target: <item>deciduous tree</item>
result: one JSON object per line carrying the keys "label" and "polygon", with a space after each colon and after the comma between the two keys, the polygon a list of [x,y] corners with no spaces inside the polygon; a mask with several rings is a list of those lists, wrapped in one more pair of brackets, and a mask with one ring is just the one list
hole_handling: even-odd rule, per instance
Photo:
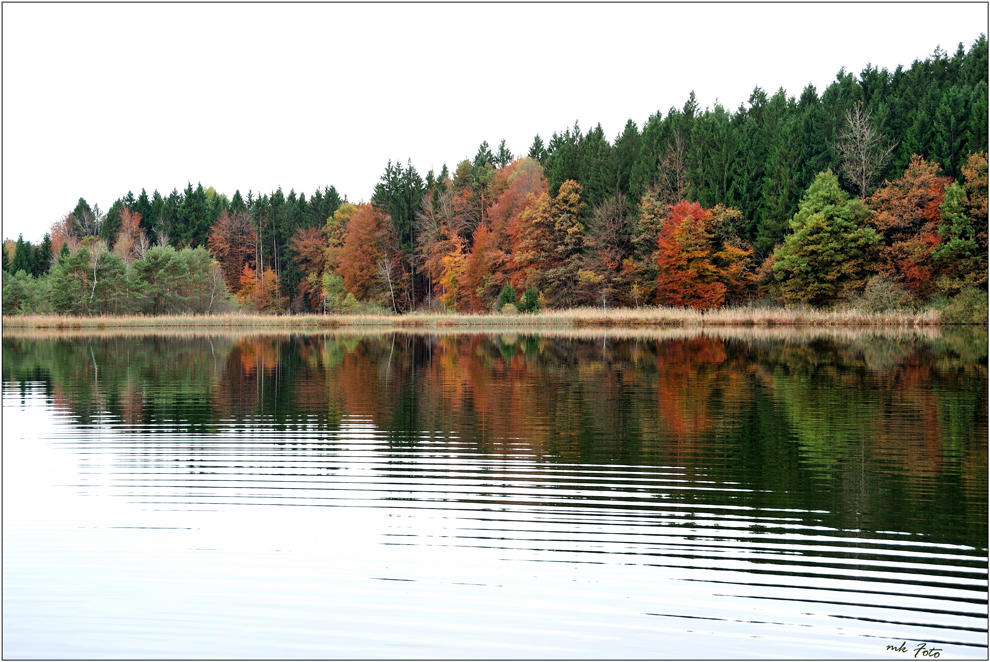
{"label": "deciduous tree", "polygon": [[246,264],[254,265],[257,246],[257,236],[249,216],[244,212],[231,214],[224,209],[213,226],[206,244],[210,253],[218,263],[229,289],[236,291],[240,289],[240,277]]}
{"label": "deciduous tree", "polygon": [[864,197],[872,191],[874,183],[880,176],[893,154],[896,144],[888,141],[876,126],[871,113],[859,103],[845,113],[845,125],[836,142],[836,149],[840,157],[840,171],[860,198]]}

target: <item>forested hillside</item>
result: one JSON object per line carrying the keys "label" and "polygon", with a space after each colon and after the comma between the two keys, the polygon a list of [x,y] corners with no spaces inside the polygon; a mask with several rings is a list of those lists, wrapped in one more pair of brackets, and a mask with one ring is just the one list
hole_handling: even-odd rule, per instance
{"label": "forested hillside", "polygon": [[360,309],[489,311],[510,304],[522,311],[583,305],[632,306],[662,304],[706,309],[756,300],[873,306],[913,306],[987,290],[988,52],[984,35],[967,50],[961,45],[953,55],[941,51],[893,71],[868,67],[856,75],[841,69],[827,89],[804,88],[798,96],[756,88],[739,108],[699,108],[693,93],[682,106],[653,114],[641,128],[632,120],[610,141],[599,125],[584,131],[577,123],[545,139],[538,135],[521,154],[483,142],[472,157],[422,176],[411,161],[388,162],[369,202],[352,203],[332,186],[314,192],[222,193],[189,183],[183,191],[126,193],[104,212],[84,199],[54,222],[42,243],[5,241],[3,311],[75,314],[209,312],[239,308],[272,312],[346,312]]}

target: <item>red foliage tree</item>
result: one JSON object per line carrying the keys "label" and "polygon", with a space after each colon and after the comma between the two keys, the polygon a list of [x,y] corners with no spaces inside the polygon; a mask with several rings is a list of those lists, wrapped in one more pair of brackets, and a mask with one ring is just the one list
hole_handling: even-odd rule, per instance
{"label": "red foliage tree", "polygon": [[926,296],[933,291],[936,273],[933,261],[933,251],[942,243],[938,228],[941,217],[940,207],[945,198],[945,189],[952,179],[941,175],[938,164],[927,162],[919,156],[914,156],[902,177],[892,182],[886,182],[866,202],[876,212],[871,223],[881,235],[882,242],[876,271],[901,283],[915,295]]}

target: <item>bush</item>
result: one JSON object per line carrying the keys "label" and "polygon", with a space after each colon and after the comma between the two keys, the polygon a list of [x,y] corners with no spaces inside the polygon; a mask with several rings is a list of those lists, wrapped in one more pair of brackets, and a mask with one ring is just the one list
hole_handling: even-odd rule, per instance
{"label": "bush", "polygon": [[852,298],[850,302],[854,307],[864,311],[876,313],[913,307],[914,299],[909,291],[892,279],[884,275],[876,275],[869,280],[863,292],[860,296]]}
{"label": "bush", "polygon": [[501,308],[501,313],[504,315],[518,315],[519,311],[515,304],[511,303],[505,303]]}
{"label": "bush", "polygon": [[988,294],[986,290],[974,287],[968,287],[962,289],[958,295],[951,299],[941,311],[941,318],[943,322],[954,324],[986,324],[988,320]]}
{"label": "bush", "polygon": [[503,288],[500,293],[495,308],[498,310],[502,310],[505,305],[516,303],[517,293],[515,289],[511,284],[507,284]]}

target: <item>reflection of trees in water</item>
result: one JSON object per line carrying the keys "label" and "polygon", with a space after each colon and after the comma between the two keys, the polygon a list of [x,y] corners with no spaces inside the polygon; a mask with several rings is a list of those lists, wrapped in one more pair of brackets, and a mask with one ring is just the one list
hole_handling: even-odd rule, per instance
{"label": "reflection of trees in water", "polygon": [[[948,538],[986,537],[987,443],[987,378],[985,329],[941,334],[795,334],[794,340],[722,330],[709,334],[562,334],[558,337],[505,332],[489,335],[391,333],[359,337],[348,335],[155,336],[60,339],[3,338],[3,381],[42,382],[47,395],[85,426],[101,418],[145,434],[175,430],[211,433],[223,426],[270,425],[274,430],[317,429],[333,434],[349,421],[372,422],[399,459],[406,451],[432,443],[443,453],[521,456],[558,464],[564,476],[569,464],[674,467],[693,478],[740,484],[754,490],[744,494],[713,491],[705,499],[762,507],[825,508],[848,515],[848,526],[915,530],[961,519],[941,515],[969,508],[961,520],[973,522],[970,532],[946,531]],[[693,495],[681,491],[670,498],[691,501]]]}

